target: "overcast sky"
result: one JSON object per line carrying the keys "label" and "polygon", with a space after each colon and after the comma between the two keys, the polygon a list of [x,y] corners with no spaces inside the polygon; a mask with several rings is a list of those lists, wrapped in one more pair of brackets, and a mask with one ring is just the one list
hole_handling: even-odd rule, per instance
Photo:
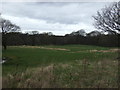
{"label": "overcast sky", "polygon": [[93,25],[94,20],[92,17],[94,14],[95,16],[97,11],[102,9],[105,5],[109,5],[111,3],[105,2],[82,2],[70,3],[66,2],[60,3],[53,3],[33,2],[5,2],[3,3],[2,4],[2,8],[0,8],[0,10],[2,13],[2,17],[9,20],[13,23],[19,26],[20,26],[22,31],[39,31],[40,33],[45,32],[51,32],[56,35],[64,35],[73,31],[76,31],[81,29],[85,29],[86,32],[90,32],[91,31],[96,30]]}

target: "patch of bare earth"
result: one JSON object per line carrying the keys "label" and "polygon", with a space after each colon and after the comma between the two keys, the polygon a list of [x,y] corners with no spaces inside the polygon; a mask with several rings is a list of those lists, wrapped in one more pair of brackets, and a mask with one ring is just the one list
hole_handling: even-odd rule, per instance
{"label": "patch of bare earth", "polygon": [[45,47],[33,46],[21,46],[21,48],[38,48],[51,50],[56,50],[67,51],[71,51],[69,49],[61,48],[51,48]]}
{"label": "patch of bare earth", "polygon": [[74,53],[87,52],[104,52],[102,53],[111,52],[120,52],[120,49],[111,49],[107,50],[91,50],[81,51],[69,52],[70,53]]}
{"label": "patch of bare earth", "polygon": [[108,50],[90,50],[90,52],[104,52],[102,53],[109,52],[120,52],[120,49],[112,49]]}

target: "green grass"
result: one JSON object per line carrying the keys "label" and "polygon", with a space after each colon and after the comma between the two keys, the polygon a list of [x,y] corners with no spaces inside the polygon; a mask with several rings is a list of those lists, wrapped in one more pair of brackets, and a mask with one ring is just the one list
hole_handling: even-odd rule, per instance
{"label": "green grass", "polygon": [[[18,47],[7,47],[9,48],[5,51],[3,51],[3,55],[1,56],[6,57],[7,57],[8,61],[3,65],[3,74],[8,72],[14,71],[16,69],[22,69],[22,70],[28,67],[35,67],[43,65],[48,65],[54,63],[67,63],[77,60],[82,60],[84,59],[92,61],[100,60],[104,58],[113,59],[115,59],[117,56],[117,51],[116,53],[110,52],[106,53],[98,52],[91,52],[91,53],[86,50],[108,50],[109,48],[93,46],[76,45],[66,45],[64,46],[45,46],[43,47],[52,48],[50,47],[55,48],[63,48],[71,50],[69,51],[52,50],[37,48],[26,48],[22,47],[24,48]],[[77,52],[75,51],[85,51],[83,52]],[[73,51],[77,53],[71,53],[72,51]]]}
{"label": "green grass", "polygon": [[[94,87],[94,86],[89,83],[92,83],[94,81],[94,85],[96,82],[98,85],[98,81],[96,81],[93,80],[98,77],[101,77],[95,69],[96,68],[100,65],[96,66],[99,61],[103,63],[103,65],[104,69],[107,68],[107,73],[103,75],[103,68],[101,69],[100,70],[100,75],[104,76],[102,78],[110,77],[108,79],[112,78],[113,76],[116,80],[115,75],[108,76],[109,75],[108,73],[110,72],[112,74],[117,67],[117,63],[116,63],[116,67],[112,67],[115,66],[114,63],[112,66],[112,62],[116,61],[116,59],[118,56],[118,52],[90,52],[90,50],[108,50],[113,49],[115,48],[110,48],[94,46],[80,45],[70,45],[58,46],[54,46],[50,45],[52,46],[38,46],[35,48],[33,48],[25,46],[9,46],[7,50],[5,52],[3,49],[2,54],[3,54],[2,56],[7,58],[8,60],[7,62],[2,65],[3,74],[3,78],[4,77],[8,79],[4,81],[8,81],[10,80],[9,75],[11,75],[14,77],[11,82],[12,83],[16,82],[14,79],[18,76],[16,76],[17,74],[20,78],[23,71],[25,74],[27,69],[29,69],[30,72],[32,68],[46,67],[53,64],[55,65],[55,69],[53,70],[54,74],[54,78],[57,78],[55,79],[61,82],[55,85],[58,87],[62,87],[62,84],[60,83],[64,83],[66,86],[63,87],[80,87],[78,86],[80,85],[76,86],[72,83],[72,80],[77,80],[76,82],[75,83],[79,82],[83,82],[85,83],[81,83],[81,87]],[[84,71],[81,71],[86,64],[82,63],[80,63],[84,61],[85,60],[90,63],[86,70],[85,71],[86,73],[87,71],[86,77],[88,79],[86,80],[82,80],[82,75],[84,76],[84,75],[79,73],[83,73]],[[70,73],[78,73],[78,75],[77,76],[73,75],[72,78],[73,78],[71,81],[70,76],[71,78]],[[68,68],[58,66],[62,64],[66,64],[71,67],[66,67]],[[11,85],[8,82],[8,86],[13,87],[18,87],[18,84],[14,85],[15,84]],[[61,48],[66,49],[68,50],[55,50],[57,48]],[[93,77],[91,75],[95,74],[93,73],[95,72],[97,73],[95,78]],[[92,78],[88,84],[87,81],[88,80],[88,82],[90,77]],[[113,87],[116,87],[116,83],[114,84],[112,83]],[[105,66],[106,62],[105,64],[106,60],[108,63],[109,64]],[[43,48],[37,48],[39,47],[45,47]],[[81,77],[81,79],[79,79],[78,81],[77,79]],[[24,82],[20,83],[22,84],[23,83],[24,85]],[[56,86],[51,86],[51,87],[55,87]],[[96,88],[97,86],[96,84],[95,86]],[[84,79],[85,79],[85,77],[83,77]],[[107,81],[103,82],[106,83],[106,82]],[[107,86],[108,85],[104,86],[107,87]],[[51,49],[48,48],[53,48]],[[32,77],[31,75],[30,78]],[[113,81],[115,82],[114,79]],[[117,72],[116,70],[115,72]],[[101,81],[100,83],[102,83]],[[25,87],[27,87],[26,85]],[[29,87],[31,87],[30,85]],[[45,49],[46,48],[48,49]],[[109,61],[111,62],[108,62]],[[90,76],[89,75],[90,73]]]}

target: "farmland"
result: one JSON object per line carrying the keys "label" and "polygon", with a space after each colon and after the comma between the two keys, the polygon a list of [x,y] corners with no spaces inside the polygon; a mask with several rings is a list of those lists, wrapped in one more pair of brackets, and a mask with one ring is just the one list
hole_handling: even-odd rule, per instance
{"label": "farmland", "polygon": [[118,50],[115,46],[115,48],[100,47],[96,46],[78,45],[70,45],[56,46],[51,45],[47,46],[9,46],[7,50],[3,50],[2,53],[2,57],[7,61],[2,65],[3,73],[2,71],[3,77],[3,87],[7,87],[14,88],[12,87],[18,88],[22,87],[23,88],[47,88],[52,87],[57,88],[55,87],[73,88],[78,87],[76,88],[81,88],[108,87],[106,88],[118,87],[118,58]]}

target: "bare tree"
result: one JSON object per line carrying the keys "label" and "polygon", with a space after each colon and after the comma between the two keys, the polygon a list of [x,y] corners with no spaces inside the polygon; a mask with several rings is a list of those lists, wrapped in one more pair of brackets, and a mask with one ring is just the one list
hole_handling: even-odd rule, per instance
{"label": "bare tree", "polygon": [[40,33],[37,31],[32,31],[32,33],[33,35],[38,34]]}
{"label": "bare tree", "polygon": [[98,29],[100,29],[106,32],[112,32],[113,33],[120,32],[120,0],[119,2],[115,2],[113,3],[109,6],[104,8],[100,11],[98,11],[96,16],[93,16],[93,17],[95,20],[94,26]]}
{"label": "bare tree", "polygon": [[7,41],[6,43],[7,39],[6,34],[10,32],[15,32],[20,31],[20,27],[14,24],[13,24],[8,20],[6,20],[2,18],[0,18],[0,26],[2,33],[2,43],[5,50],[6,50],[7,43],[6,45]]}

